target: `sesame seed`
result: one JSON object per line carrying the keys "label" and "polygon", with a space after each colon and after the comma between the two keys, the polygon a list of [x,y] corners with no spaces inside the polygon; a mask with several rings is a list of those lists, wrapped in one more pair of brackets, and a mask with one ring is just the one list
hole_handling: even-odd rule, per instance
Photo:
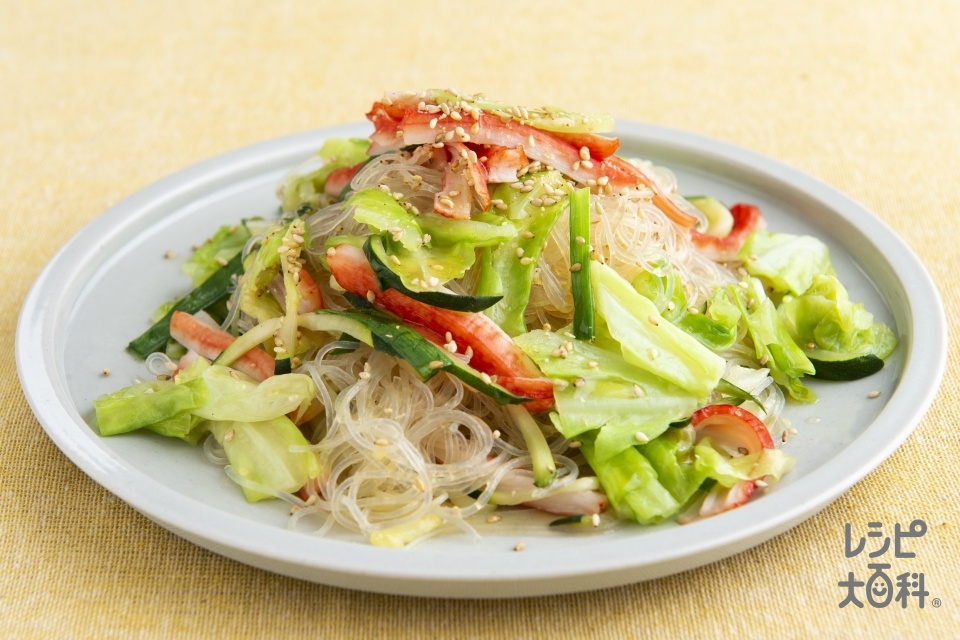
{"label": "sesame seed", "polygon": [[432,118],[429,123],[429,127],[432,129],[436,128],[436,127],[438,123],[438,119],[436,118]]}
{"label": "sesame seed", "polygon": [[544,203],[543,199],[537,198],[531,198],[530,200],[530,204],[536,207],[541,207]]}
{"label": "sesame seed", "polygon": [[230,442],[234,439],[235,435],[235,431],[234,429],[230,429],[225,433],[223,438],[224,442]]}
{"label": "sesame seed", "polygon": [[221,257],[216,257],[216,262],[222,266],[227,266],[228,262],[225,258]]}
{"label": "sesame seed", "polygon": [[523,265],[528,265],[534,262],[533,258],[527,257],[523,257],[518,261]]}
{"label": "sesame seed", "polygon": [[462,117],[460,113],[455,111],[450,112],[450,117],[454,120],[458,121],[462,120]]}
{"label": "sesame seed", "polygon": [[366,380],[370,378],[371,374],[370,373],[366,371],[362,371],[359,375],[358,377],[361,379]]}
{"label": "sesame seed", "polygon": [[651,313],[648,317],[648,322],[654,326],[659,326],[660,322],[660,321],[659,317]]}
{"label": "sesame seed", "polygon": [[675,308],[675,304],[673,301],[669,301],[666,306],[667,311],[673,311]]}
{"label": "sesame seed", "polygon": [[394,264],[399,266],[401,263],[400,259],[395,255],[390,255],[391,260]]}
{"label": "sesame seed", "polygon": [[544,331],[551,331],[552,329],[551,325],[548,323],[544,323],[542,327]]}
{"label": "sesame seed", "polygon": [[687,312],[691,314],[695,315],[699,313],[699,311],[696,307],[692,307],[692,306],[687,308]]}
{"label": "sesame seed", "polygon": [[601,186],[607,186],[609,182],[609,177],[607,176],[603,176],[597,179],[597,184]]}
{"label": "sesame seed", "polygon": [[379,438],[374,441],[375,446],[376,445],[381,446],[385,446],[389,444],[388,440],[384,438]]}
{"label": "sesame seed", "polygon": [[514,551],[518,552],[523,551],[526,547],[525,543],[522,541],[518,541],[514,547]]}
{"label": "sesame seed", "polygon": [[451,340],[449,343],[444,344],[444,348],[451,353],[457,353],[458,347],[456,342]]}
{"label": "sesame seed", "polygon": [[368,290],[366,294],[366,298],[369,302],[373,303],[375,301],[376,297],[375,293],[372,290]]}
{"label": "sesame seed", "polygon": [[521,233],[521,237],[528,240],[534,238],[536,234],[528,230],[526,230]]}
{"label": "sesame seed", "polygon": [[328,257],[332,257],[336,255],[336,251],[335,247],[331,247],[327,249],[326,254]]}
{"label": "sesame seed", "polygon": [[650,359],[655,359],[659,357],[659,351],[655,348],[651,347],[648,352]]}
{"label": "sesame seed", "polygon": [[517,257],[522,257],[524,254],[524,250],[521,246],[516,249],[516,253]]}
{"label": "sesame seed", "polygon": [[177,254],[175,250],[171,249],[168,249],[162,256],[166,259],[170,259],[175,258]]}
{"label": "sesame seed", "polygon": [[443,362],[438,360],[434,360],[429,363],[429,368],[434,369],[438,369],[443,367],[444,363]]}
{"label": "sesame seed", "polygon": [[442,271],[444,270],[444,266],[440,264],[432,264],[431,267],[434,270],[438,271]]}
{"label": "sesame seed", "polygon": [[486,373],[485,372],[481,372],[480,376],[484,383],[487,384],[491,384],[492,380],[490,376]]}
{"label": "sesame seed", "polygon": [[460,191],[456,190],[453,190],[449,192],[449,196],[452,198],[453,197],[458,197],[456,196],[460,195]]}
{"label": "sesame seed", "polygon": [[494,514],[492,515],[491,515],[486,518],[486,522],[490,524],[493,524],[502,520],[502,516],[498,514]]}
{"label": "sesame seed", "polygon": [[579,155],[581,160],[590,160],[590,154],[589,150],[586,146],[582,146],[579,150]]}
{"label": "sesame seed", "polygon": [[576,387],[581,387],[586,384],[586,380],[582,377],[579,377],[575,380],[574,385]]}
{"label": "sesame seed", "polygon": [[633,391],[635,396],[637,397],[641,397],[645,395],[644,389],[637,384],[633,384]]}
{"label": "sesame seed", "polygon": [[769,354],[765,354],[760,358],[759,362],[760,366],[765,366],[769,360]]}
{"label": "sesame seed", "polygon": [[575,264],[571,265],[570,270],[572,272],[577,272],[581,271],[582,267],[582,263],[573,263]]}
{"label": "sesame seed", "polygon": [[525,185],[520,189],[521,193],[528,193],[532,191],[534,187]]}
{"label": "sesame seed", "polygon": [[815,348],[816,346],[817,345],[813,342],[807,342],[805,346],[806,349],[811,350]]}
{"label": "sesame seed", "polygon": [[634,436],[639,443],[644,444],[649,442],[649,437],[645,433],[637,431]]}
{"label": "sesame seed", "polygon": [[578,160],[572,164],[572,169],[577,172],[580,168],[581,162],[582,161]]}
{"label": "sesame seed", "polygon": [[581,448],[580,447],[582,443],[580,441],[572,440],[568,442],[568,446],[573,449]]}
{"label": "sesame seed", "polygon": [[768,485],[768,483],[761,479],[758,479],[754,481],[754,483],[758,488],[766,488]]}
{"label": "sesame seed", "polygon": [[576,236],[575,238],[575,242],[580,245],[584,245],[586,242],[585,238],[582,236]]}
{"label": "sesame seed", "polygon": [[873,399],[878,397],[882,394],[879,390],[875,390],[871,391],[867,394],[869,398]]}
{"label": "sesame seed", "polygon": [[433,276],[429,278],[429,286],[431,287],[435,287],[439,284],[439,280],[440,279],[435,276]]}
{"label": "sesame seed", "polygon": [[745,281],[738,281],[737,286],[744,290],[746,290],[749,288],[749,284]]}
{"label": "sesame seed", "polygon": [[594,167],[594,163],[592,161],[588,160],[584,160],[580,163],[583,168],[587,169],[591,169]]}
{"label": "sesame seed", "polygon": [[453,140],[455,136],[456,135],[454,130],[450,130],[445,133],[443,137],[443,140],[448,141],[448,142]]}
{"label": "sesame seed", "polygon": [[599,362],[595,361],[590,361],[587,363],[589,368],[595,368],[599,367]]}

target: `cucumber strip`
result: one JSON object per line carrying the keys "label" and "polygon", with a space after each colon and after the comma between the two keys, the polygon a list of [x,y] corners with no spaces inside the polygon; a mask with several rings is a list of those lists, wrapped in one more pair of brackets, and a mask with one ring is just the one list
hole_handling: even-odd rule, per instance
{"label": "cucumber strip", "polygon": [[815,368],[815,373],[811,375],[816,379],[835,381],[848,381],[860,379],[875,374],[883,368],[885,362],[875,354],[868,354],[840,359],[820,359],[809,353],[808,358]]}
{"label": "cucumber strip", "polygon": [[364,245],[364,252],[371,265],[376,276],[381,290],[393,289],[413,299],[435,307],[457,311],[470,312],[477,312],[482,311],[492,306],[501,300],[503,296],[466,296],[434,291],[415,291],[405,287],[399,276],[387,266],[386,254],[381,236],[371,236]]}
{"label": "cucumber strip", "polygon": [[170,337],[169,324],[174,311],[178,310],[192,314],[210,307],[229,298],[233,277],[243,272],[242,255],[238,253],[230,261],[178,302],[158,321],[149,329],[128,344],[127,350],[142,359],[154,352],[163,350]]}
{"label": "cucumber strip", "polygon": [[531,457],[534,479],[534,485],[539,488],[548,487],[557,474],[556,464],[548,444],[539,426],[526,409],[520,406],[508,406],[507,411],[520,431]]}
{"label": "cucumber strip", "polygon": [[583,188],[573,192],[570,197],[570,246],[571,278],[574,307],[573,332],[577,339],[590,341],[595,335],[595,314],[590,272],[590,192],[588,188]]}
{"label": "cucumber strip", "polygon": [[716,391],[720,392],[722,395],[731,397],[738,401],[730,404],[741,405],[744,401],[749,400],[756,404],[762,410],[766,413],[766,409],[757,397],[723,378],[721,378],[717,384]]}
{"label": "cucumber strip", "polygon": [[325,309],[299,316],[298,325],[310,330],[346,333],[379,351],[406,361],[418,372],[422,379],[427,380],[441,370],[445,370],[476,390],[486,394],[502,405],[526,402],[530,399],[515,395],[503,387],[493,382],[486,376],[431,342],[398,319],[379,311],[368,309],[358,309],[342,311]]}

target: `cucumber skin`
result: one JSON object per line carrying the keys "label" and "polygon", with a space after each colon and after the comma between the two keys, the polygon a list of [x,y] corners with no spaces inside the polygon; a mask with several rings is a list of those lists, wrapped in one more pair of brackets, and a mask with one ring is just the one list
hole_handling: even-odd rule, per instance
{"label": "cucumber skin", "polygon": [[849,381],[861,379],[874,374],[881,370],[884,365],[884,361],[873,353],[844,360],[820,360],[809,358],[815,369],[814,378],[822,380],[835,381]]}

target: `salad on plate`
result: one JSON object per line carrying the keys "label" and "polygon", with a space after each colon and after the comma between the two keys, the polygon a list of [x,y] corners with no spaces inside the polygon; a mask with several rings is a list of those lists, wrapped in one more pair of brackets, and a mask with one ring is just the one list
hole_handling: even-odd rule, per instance
{"label": "salad on plate", "polygon": [[215,232],[181,266],[195,288],[157,308],[152,328],[129,343],[128,352],[145,360],[146,379],[95,399],[96,424],[103,437],[144,430],[202,447],[210,462],[220,464],[250,502],[275,498],[291,503],[290,527],[323,535],[333,529],[353,532],[376,546],[402,547],[450,532],[473,536],[504,518],[544,512],[557,531],[600,531],[624,523],[691,522],[741,506],[789,472],[794,460],[780,447],[794,431],[782,414],[786,404],[817,401],[807,379],[852,380],[874,374],[898,345],[894,332],[847,295],[821,239],[767,229],[761,209],[747,202],[724,204],[707,194],[682,194],[671,171],[640,159],[619,157],[612,118],[551,108],[522,108],[450,90],[385,94],[366,114],[374,129],[368,139],[331,139],[278,185],[278,215],[248,217]]}

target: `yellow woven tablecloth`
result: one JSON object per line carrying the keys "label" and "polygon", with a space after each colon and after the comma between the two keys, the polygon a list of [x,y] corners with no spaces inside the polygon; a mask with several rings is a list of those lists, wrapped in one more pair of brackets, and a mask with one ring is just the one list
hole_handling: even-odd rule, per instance
{"label": "yellow woven tablecloth", "polygon": [[[268,2],[86,2],[1,0],[0,22],[0,343],[10,356],[0,363],[0,636],[13,637],[644,637],[960,637],[960,552],[956,460],[960,449],[956,344],[951,345],[945,383],[924,421],[892,457],[822,513],[766,544],[716,564],[656,581],[587,594],[525,600],[476,602],[412,599],[351,592],[272,575],[206,552],[151,523],[82,474],[47,438],[24,400],[12,356],[17,315],[31,283],[56,250],[97,214],[140,188],[180,168],[221,152],[290,133],[355,120],[385,89],[453,86],[521,104],[554,104],[693,131],[742,145],[805,170],[859,200],[895,229],[926,263],[944,298],[951,334],[956,339],[960,268],[955,234],[960,216],[960,3],[891,1],[744,2],[609,2],[600,7],[556,3]],[[840,581],[852,570],[865,579],[862,561],[843,557],[844,522],[863,532],[871,521],[907,523],[919,517],[931,528],[914,546],[929,594],[925,607],[840,608]]]}

